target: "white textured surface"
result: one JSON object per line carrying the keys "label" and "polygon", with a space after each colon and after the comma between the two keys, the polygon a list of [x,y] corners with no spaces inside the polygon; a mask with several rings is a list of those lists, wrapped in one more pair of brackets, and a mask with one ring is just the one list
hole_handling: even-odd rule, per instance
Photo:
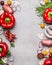
{"label": "white textured surface", "polygon": [[[37,36],[38,33],[43,31],[44,30],[40,29],[39,25],[40,24],[38,23],[43,21],[41,20],[40,19],[36,14],[35,9],[35,7],[39,5],[40,0],[20,0],[21,4],[22,10],[19,12],[14,13],[14,14],[16,18],[16,24],[15,28],[11,30],[14,34],[15,32],[17,37],[18,38],[15,43],[15,48],[12,48],[11,51],[15,58],[15,60],[14,65],[38,65],[38,61],[36,55],[36,53],[39,41],[40,41],[38,37]],[[2,41],[5,41],[4,36],[3,38],[4,40]],[[8,44],[10,43],[6,40],[8,43]],[[7,1],[8,0],[6,0],[6,1]]]}
{"label": "white textured surface", "polygon": [[35,12],[35,7],[38,5],[39,1],[40,0],[20,0],[22,9],[20,12],[16,12],[15,15],[15,16],[17,20],[16,19],[16,24],[15,29],[12,30],[17,34],[17,38],[19,39],[16,40],[15,47],[14,49],[11,49],[12,52],[15,57],[15,60],[14,65],[38,65],[38,61],[36,56],[37,46],[38,48],[39,38],[37,37],[37,33],[41,32],[43,30],[40,30],[39,25],[40,20],[39,17],[38,18]]}

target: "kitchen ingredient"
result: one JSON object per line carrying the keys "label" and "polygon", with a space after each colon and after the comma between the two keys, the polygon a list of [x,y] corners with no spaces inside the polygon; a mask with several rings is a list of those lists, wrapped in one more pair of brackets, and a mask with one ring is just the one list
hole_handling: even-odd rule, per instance
{"label": "kitchen ingredient", "polygon": [[41,52],[43,53],[42,54],[45,56],[49,53],[45,50]]}
{"label": "kitchen ingredient", "polygon": [[6,32],[5,30],[5,36],[10,43],[11,41],[11,45],[13,41],[14,43],[14,39],[16,39],[16,38],[15,34],[11,33],[8,29]]}
{"label": "kitchen ingredient", "polygon": [[39,65],[43,65],[43,61],[45,60],[41,60],[40,62],[39,60]]}
{"label": "kitchen ingredient", "polygon": [[46,23],[52,23],[52,8],[46,8],[44,11],[43,15],[43,19],[44,19]]}
{"label": "kitchen ingredient", "polygon": [[13,12],[18,11],[18,12],[22,10],[21,9],[20,2],[16,0],[17,1],[13,1],[12,3],[12,7],[11,5]]}
{"label": "kitchen ingredient", "polygon": [[48,58],[44,61],[43,65],[52,65],[52,58]]}
{"label": "kitchen ingredient", "polygon": [[42,16],[45,9],[48,8],[52,8],[52,2],[48,2],[48,3],[42,6],[38,6],[36,9],[36,10],[40,16]]}
{"label": "kitchen ingredient", "polygon": [[11,52],[8,50],[6,55],[9,56],[11,56]]}
{"label": "kitchen ingredient", "polygon": [[14,16],[10,13],[8,12],[4,12],[0,17],[0,22],[2,26],[6,29],[13,28],[14,24],[15,24],[15,20]]}
{"label": "kitchen ingredient", "polygon": [[50,48],[49,53],[52,53],[52,48]]}
{"label": "kitchen ingredient", "polygon": [[0,64],[4,64],[4,63],[0,57]]}
{"label": "kitchen ingredient", "polygon": [[15,47],[14,42],[10,42],[11,47]]}
{"label": "kitchen ingredient", "polygon": [[8,0],[7,3],[9,6],[12,4],[11,0]]}
{"label": "kitchen ingredient", "polygon": [[41,59],[45,56],[41,53],[38,53],[37,57],[39,58],[37,59]]}
{"label": "kitchen ingredient", "polygon": [[9,58],[5,57],[1,59],[3,60],[2,61],[5,63],[7,63],[8,59]]}
{"label": "kitchen ingredient", "polygon": [[6,12],[13,13],[13,11],[11,7],[5,4],[4,6],[3,4],[3,10]]}
{"label": "kitchen ingredient", "polygon": [[44,1],[46,5],[49,1],[50,0],[44,0]]}
{"label": "kitchen ingredient", "polygon": [[17,8],[14,6],[12,6],[13,13],[17,11]]}
{"label": "kitchen ingredient", "polygon": [[0,3],[3,7],[4,4],[4,1],[1,1]]}
{"label": "kitchen ingredient", "polygon": [[0,15],[4,13],[3,9],[0,9]]}
{"label": "kitchen ingredient", "polygon": [[42,30],[45,26],[45,24],[44,23],[40,23],[40,28],[42,28]]}
{"label": "kitchen ingredient", "polygon": [[49,56],[49,58],[52,58],[52,53],[50,53]]}
{"label": "kitchen ingredient", "polygon": [[5,56],[8,50],[8,45],[4,42],[0,42],[0,58]]}
{"label": "kitchen ingredient", "polygon": [[48,39],[43,39],[41,42],[42,45],[48,46],[52,46],[52,40]]}
{"label": "kitchen ingredient", "polygon": [[38,49],[37,53],[41,53],[43,51],[39,50]]}
{"label": "kitchen ingredient", "polygon": [[41,5],[45,5],[45,2],[41,0],[40,3]]}
{"label": "kitchen ingredient", "polygon": [[46,39],[45,35],[42,33],[38,33],[37,35],[39,39]]}

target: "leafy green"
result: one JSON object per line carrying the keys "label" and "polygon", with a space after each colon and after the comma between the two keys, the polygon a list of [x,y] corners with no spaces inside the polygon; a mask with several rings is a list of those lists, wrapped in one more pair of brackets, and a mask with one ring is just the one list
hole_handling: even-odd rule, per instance
{"label": "leafy green", "polygon": [[43,13],[46,8],[52,8],[52,2],[48,2],[48,3],[42,6],[37,7],[36,10],[42,17],[42,15]]}
{"label": "leafy green", "polygon": [[3,59],[0,59],[0,64],[4,64],[5,63],[1,60]]}
{"label": "leafy green", "polygon": [[8,49],[7,54],[7,55],[11,55],[11,53]]}
{"label": "leafy green", "polygon": [[11,47],[15,47],[15,46],[13,42],[10,43]]}

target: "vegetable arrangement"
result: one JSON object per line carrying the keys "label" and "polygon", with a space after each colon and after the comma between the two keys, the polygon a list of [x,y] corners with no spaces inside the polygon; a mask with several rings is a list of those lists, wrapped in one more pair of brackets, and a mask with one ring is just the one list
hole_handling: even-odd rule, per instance
{"label": "vegetable arrangement", "polygon": [[46,8],[44,11],[43,15],[43,19],[44,19],[46,23],[52,23],[52,8]]}
{"label": "vegetable arrangement", "polygon": [[41,16],[42,16],[45,9],[48,8],[52,8],[52,2],[49,2],[45,4],[45,5],[37,7],[36,10],[39,14]]}
{"label": "vegetable arrangement", "polygon": [[[40,1],[40,4],[42,4],[36,8],[36,10],[42,18],[43,19],[43,22],[40,23],[40,27],[41,29],[45,29],[45,32],[43,33],[43,35],[40,34],[39,36],[39,38],[41,38],[41,41],[40,40],[39,46],[37,52],[38,54],[37,54],[37,57],[40,60],[41,59],[42,61],[39,62],[39,65],[52,65],[52,48],[49,47],[52,47],[52,0],[49,1],[49,0],[42,0],[42,1]],[[47,48],[49,48],[49,50],[48,49],[47,50],[44,48],[45,45]],[[43,58],[44,60],[42,60]],[[47,25],[47,24],[49,24]],[[44,33],[46,33],[44,34]],[[44,37],[43,36],[44,35]],[[40,37],[40,36],[42,36]],[[49,25],[49,26],[48,26]],[[41,37],[42,37],[42,38]]]}
{"label": "vegetable arrangement", "polygon": [[[1,36],[2,35],[4,35],[7,40],[8,40],[10,44],[10,48],[9,47],[7,43],[2,41],[2,38],[0,37],[0,58],[0,64],[3,64],[8,65],[13,64],[14,60],[14,58],[11,54],[10,50],[9,49],[13,47],[15,47],[14,43],[15,41],[14,40],[16,39],[16,35],[11,32],[10,30],[15,26],[15,21],[16,23],[14,14],[17,10],[18,12],[17,7],[21,8],[18,1],[14,1],[8,0],[6,1],[8,2],[0,1],[0,6],[1,4],[2,9],[0,9],[0,35]],[[14,2],[15,2],[15,3],[14,4]],[[16,5],[16,3],[17,3],[17,4]]]}

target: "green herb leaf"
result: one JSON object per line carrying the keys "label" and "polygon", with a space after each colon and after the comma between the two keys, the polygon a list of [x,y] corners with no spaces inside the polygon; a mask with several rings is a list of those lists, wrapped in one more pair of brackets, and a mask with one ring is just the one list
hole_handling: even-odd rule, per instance
{"label": "green herb leaf", "polygon": [[45,9],[48,8],[52,8],[52,2],[48,2],[48,3],[42,6],[37,7],[36,10],[41,16],[42,16]]}
{"label": "green herb leaf", "polygon": [[3,59],[0,59],[0,64],[4,64],[5,63],[1,60]]}
{"label": "green herb leaf", "polygon": [[7,54],[7,55],[11,55],[11,53],[8,49]]}
{"label": "green herb leaf", "polygon": [[11,47],[15,47],[15,46],[13,42],[10,43]]}

